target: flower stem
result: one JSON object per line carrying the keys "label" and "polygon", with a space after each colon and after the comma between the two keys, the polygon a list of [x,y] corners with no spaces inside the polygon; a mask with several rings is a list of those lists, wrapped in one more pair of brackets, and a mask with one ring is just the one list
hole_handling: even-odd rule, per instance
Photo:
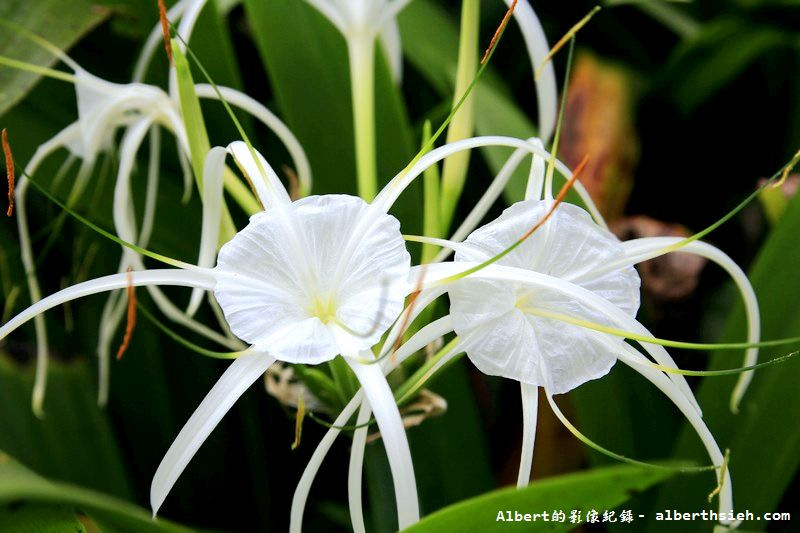
{"label": "flower stem", "polygon": [[[457,103],[459,95],[466,94],[478,68],[478,49],[480,6],[479,0],[464,0],[462,4],[459,50],[454,96],[454,108]],[[469,163],[469,152],[464,152],[452,156],[444,161],[442,178],[441,211],[440,221],[445,233],[449,227],[464,186]],[[471,95],[463,105],[459,113],[454,116],[448,128],[446,142],[449,143],[466,138],[472,135],[474,120],[472,100]]]}
{"label": "flower stem", "polygon": [[374,38],[370,35],[359,35],[349,40],[348,45],[352,93],[358,195],[369,203],[377,195],[377,174],[375,128],[374,62]]}

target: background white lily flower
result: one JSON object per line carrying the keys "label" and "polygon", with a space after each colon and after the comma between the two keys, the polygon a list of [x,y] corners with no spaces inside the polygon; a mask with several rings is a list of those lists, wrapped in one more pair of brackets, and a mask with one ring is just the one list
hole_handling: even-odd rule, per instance
{"label": "background white lily flower", "polygon": [[[185,191],[191,192],[191,171],[186,162],[189,158],[189,144],[179,104],[161,88],[136,81],[126,84],[112,83],[91,74],[65,54],[58,52],[57,56],[75,72],[74,79],[79,119],[38,147],[16,189],[17,216],[21,246],[21,256],[27,275],[27,285],[33,303],[41,299],[41,290],[36,276],[28,222],[26,204],[29,182],[26,176],[33,176],[43,161],[60,148],[66,148],[83,162],[66,204],[71,206],[85,190],[99,154],[110,147],[119,128],[126,127],[120,150],[120,162],[114,204],[114,220],[120,238],[147,248],[153,229],[161,148],[160,128],[164,128],[175,136],[180,160],[184,163]],[[302,190],[308,191],[311,183],[310,165],[302,147],[286,125],[263,105],[247,95],[231,88],[198,84],[195,89],[200,98],[217,100],[221,97],[234,106],[246,111],[273,131],[285,145],[294,161]],[[99,360],[98,403],[103,406],[108,399],[110,347],[113,337],[124,315],[127,300],[121,292],[114,292],[107,301],[100,326],[97,351]],[[142,215],[141,228],[137,228],[129,184],[139,149],[147,133],[151,139],[146,200]],[[46,385],[48,350],[47,332],[43,317],[35,318],[37,341],[37,370],[32,399],[33,410],[41,417]],[[239,346],[188,317],[170,302],[159,290],[151,286],[150,290],[158,307],[171,319],[235,350]],[[174,7],[176,16],[186,14],[180,26],[188,39],[205,0],[185,0]],[[128,268],[143,269],[143,264],[138,254],[124,248],[118,272],[125,272]],[[142,53],[134,79],[142,78],[155,48],[147,44]],[[34,41],[55,53],[53,47]]]}

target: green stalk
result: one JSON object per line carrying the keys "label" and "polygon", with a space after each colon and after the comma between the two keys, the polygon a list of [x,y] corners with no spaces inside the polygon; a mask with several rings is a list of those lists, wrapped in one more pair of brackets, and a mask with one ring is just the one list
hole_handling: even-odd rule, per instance
{"label": "green stalk", "polygon": [[[205,158],[211,147],[191,73],[189,64],[176,39],[172,39],[173,62],[176,72],[179,99],[184,123],[188,139],[192,167],[198,189],[202,194],[203,170]],[[223,206],[219,239],[220,245],[230,240],[237,232],[227,207],[223,200]],[[226,179],[226,184],[230,181]]]}
{"label": "green stalk", "polygon": [[373,200],[377,193],[377,173],[375,132],[374,57],[375,44],[372,35],[365,36],[359,35],[349,41],[348,45],[353,113],[358,194],[367,202]]}
{"label": "green stalk", "polygon": [[[439,188],[440,178],[437,163],[427,168],[423,174],[424,195],[423,200],[423,233],[428,236],[435,237],[442,237],[442,230],[440,222],[440,192]],[[424,242],[422,249],[422,263],[428,263],[432,261],[438,251],[438,247]],[[423,127],[422,145],[426,146],[432,134],[431,122],[426,120]]]}
{"label": "green stalk", "polygon": [[[443,358],[453,351],[460,340],[456,337],[449,342],[437,352],[434,356],[429,359],[409,378],[399,387],[395,390],[394,394],[398,405],[402,405],[414,397],[427,381],[435,375],[434,370],[435,365]],[[437,370],[440,372],[450,365],[446,365]],[[450,363],[456,360],[457,356]]]}
{"label": "green stalk", "polygon": [[[465,94],[478,69],[478,52],[480,0],[463,0],[460,28],[459,52],[454,93],[454,107],[459,95]],[[454,213],[463,189],[469,164],[470,151],[463,151],[447,158],[444,163],[442,177],[441,217],[440,217],[443,234],[449,229]],[[455,115],[448,128],[446,142],[451,143],[471,136],[474,128],[474,113],[471,96],[464,103],[459,114]]]}

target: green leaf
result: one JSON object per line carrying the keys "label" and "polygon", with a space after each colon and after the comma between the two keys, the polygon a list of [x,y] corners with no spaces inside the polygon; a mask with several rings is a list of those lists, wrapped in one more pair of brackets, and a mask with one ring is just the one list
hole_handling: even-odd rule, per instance
{"label": "green leaf", "polygon": [[[34,2],[23,0],[6,0],[0,4],[0,19],[35,33],[47,39],[60,49],[65,50],[69,48],[105,18],[107,10],[97,8],[91,0],[41,0]],[[33,44],[26,38],[4,27],[0,37],[0,55],[41,66],[52,66],[57,60],[52,54]],[[3,67],[0,71],[0,116],[20,100],[33,87],[40,77],[31,73]]]}
{"label": "green leaf", "polygon": [[0,508],[0,530],[9,533],[86,533],[86,529],[69,507],[35,504],[15,504]]}
{"label": "green leaf", "polygon": [[70,506],[118,530],[134,533],[139,532],[187,532],[192,530],[161,519],[153,520],[149,512],[130,503],[107,495],[70,484],[53,482],[40,477],[4,453],[0,451],[0,504],[23,502],[46,503]]}
{"label": "green leaf", "polygon": [[[797,393],[797,376],[800,369],[797,362],[789,363],[757,372],[743,400],[738,415],[731,414],[728,405],[736,377],[705,378],[697,394],[706,422],[722,448],[730,448],[730,469],[732,478],[734,502],[737,510],[749,509],[757,515],[777,508],[785,491],[800,468],[800,426],[796,423],[800,412],[800,397]],[[766,339],[784,338],[800,332],[800,311],[797,306],[800,296],[800,286],[796,279],[796,265],[800,264],[800,196],[796,196],[761,250],[749,275],[761,305],[762,337]],[[665,486],[659,499],[659,505],[696,507],[708,491],[708,486],[691,485],[688,479],[678,479]],[[727,323],[723,339],[743,339],[746,323],[741,305],[737,302]],[[675,455],[682,457],[699,448],[698,439],[688,427],[684,426]],[[742,351],[718,352],[712,359],[711,369],[729,368],[731,361],[741,360]],[[761,350],[760,360],[765,361],[796,350],[798,345]],[[754,521],[743,526],[761,530],[766,525]]]}
{"label": "green leaf", "polygon": [[93,374],[85,362],[65,364],[51,358],[48,379],[48,394],[45,401],[45,419],[39,419],[34,416],[29,407],[33,377],[32,368],[23,369],[3,354],[0,358],[0,448],[34,466],[48,476],[65,479],[124,497],[131,496],[130,482],[107,414],[96,406],[96,386]]}
{"label": "green leaf", "polygon": [[[429,1],[417,0],[404,9],[398,18],[403,42],[403,48],[408,60],[442,97],[451,98],[456,76],[459,36],[458,27],[450,13]],[[512,100],[508,91],[496,74],[488,68],[481,80],[474,89],[473,100],[475,115],[475,130],[478,135],[507,135],[520,138],[535,136],[537,128]],[[523,199],[527,175],[524,165],[520,165],[506,187],[505,196],[509,203]],[[511,149],[498,147],[480,149],[493,173],[497,173],[511,153]],[[498,53],[502,53],[501,43]]]}
{"label": "green leaf", "polygon": [[[570,510],[581,510],[584,520],[588,510],[594,509],[601,513],[605,510],[611,510],[623,504],[634,494],[663,481],[673,474],[663,470],[624,465],[598,469],[536,481],[525,489],[503,488],[448,507],[427,517],[405,531],[418,533],[440,531],[479,532],[486,531],[501,525],[504,530],[545,531],[567,531],[577,527],[569,521]],[[565,522],[523,521],[511,522],[498,520],[498,513],[507,511],[525,513],[551,513],[555,510],[562,510],[566,515]]]}
{"label": "green leaf", "polygon": [[788,43],[788,37],[774,28],[756,25],[751,21],[732,18],[721,18],[705,25],[695,38],[685,41],[674,53],[664,74],[669,92],[679,109],[687,115],[706,102],[724,87],[732,82],[757,60],[775,48]]}

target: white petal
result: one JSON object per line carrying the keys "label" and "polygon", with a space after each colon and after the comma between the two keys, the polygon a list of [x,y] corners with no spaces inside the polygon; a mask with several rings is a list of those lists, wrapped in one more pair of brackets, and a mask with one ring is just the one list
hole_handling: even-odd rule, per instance
{"label": "white petal", "polygon": [[152,481],[150,493],[150,502],[154,517],[169,492],[188,463],[205,440],[236,401],[268,368],[275,361],[271,356],[264,354],[243,355],[232,363],[203,400],[184,426],[161,461]]}
{"label": "white petal", "polygon": [[291,131],[281,120],[262,104],[249,96],[234,89],[222,86],[215,87],[205,84],[197,84],[195,87],[198,97],[203,98],[219,99],[219,94],[229,104],[240,108],[251,114],[269,128],[282,142],[291,156],[297,172],[301,196],[309,195],[312,185],[312,175],[309,161],[300,143]]}
{"label": "white petal", "polygon": [[[608,338],[598,334],[598,341],[606,343],[609,349],[615,349],[617,354],[621,355],[621,360],[654,384],[658,388],[675,404],[684,415],[701,440],[713,464],[720,465],[724,462],[724,457],[718,445],[710,431],[702,419],[700,414],[695,406],[663,373],[645,364],[638,363],[631,360],[646,361],[646,358],[633,347],[627,344],[618,345],[610,343]],[[717,473],[718,479],[722,484],[722,489],[719,496],[719,512],[730,512],[733,508],[732,483],[729,468],[723,478]]]}
{"label": "white petal", "polygon": [[[225,158],[227,154],[226,150],[220,147],[213,147],[206,156],[203,169],[203,184],[202,199],[203,209],[200,247],[197,265],[204,268],[213,268],[222,216],[223,192],[223,172]],[[204,291],[197,289],[192,292],[189,306],[186,312],[188,316],[193,316],[201,304]]]}
{"label": "white petal", "polygon": [[242,141],[237,141],[228,145],[228,150],[234,158],[256,191],[259,200],[266,210],[292,202],[274,170],[258,151],[252,150]]}
{"label": "white petal", "polygon": [[374,413],[382,438],[391,470],[397,506],[399,529],[404,529],[419,521],[419,507],[413,465],[404,426],[391,390],[379,366],[375,364],[361,364],[348,358],[347,360],[363,388],[367,399]]}
{"label": "white petal", "polygon": [[[425,169],[451,155],[462,151],[485,146],[503,146],[525,150],[549,160],[550,154],[536,145],[522,139],[502,136],[481,136],[456,141],[437,148],[427,153],[410,169],[404,169],[393,178],[381,191],[372,204],[387,212],[399,196]],[[597,224],[605,228],[606,224],[594,203],[585,188],[579,182],[575,182],[574,189],[578,193]],[[555,159],[555,169],[562,175],[569,179],[573,174],[565,164]]]}
{"label": "white petal", "polygon": [[357,428],[354,432],[348,470],[348,498],[351,521],[354,533],[364,533],[366,529],[364,521],[362,501],[362,475],[364,455],[368,430],[366,425],[369,421],[372,413],[368,402],[362,402],[356,421]]}
{"label": "white petal", "polygon": [[29,320],[54,307],[79,298],[107,291],[126,288],[130,284],[135,286],[166,285],[196,287],[201,287],[207,290],[214,290],[215,280],[210,271],[191,270],[163,269],[113,274],[71,286],[47,297],[35,303],[15,316],[0,328],[0,339],[4,338]]}
{"label": "white petal", "polygon": [[[759,342],[761,333],[759,304],[755,293],[747,276],[737,264],[723,252],[710,244],[700,241],[694,241],[684,246],[677,251],[699,255],[713,261],[725,270],[731,277],[735,283],[742,297],[745,308],[748,327],[747,342],[754,343]],[[679,237],[655,237],[631,240],[623,243],[625,250],[630,262],[640,262],[642,257],[653,257],[654,251],[660,251],[663,255],[664,249],[684,240]],[[738,406],[754,375],[753,370],[740,374],[731,397],[730,407],[732,412],[738,412]],[[750,348],[746,350],[743,366],[752,366],[757,363],[759,348]]]}
{"label": "white petal", "polygon": [[302,529],[302,518],[311,485],[325,457],[341,431],[340,427],[345,425],[361,404],[363,397],[363,391],[359,391],[342,410],[326,433],[309,460],[295,490],[292,501],[290,515],[290,525],[289,532],[294,533],[300,533]]}
{"label": "white petal", "polygon": [[[363,391],[358,391],[338,416],[315,450],[303,473],[293,496],[291,511],[290,532],[299,533],[302,528],[302,516],[311,485],[324,459],[341,430],[339,428],[348,421],[360,404],[363,398]],[[384,359],[381,367],[384,374],[388,373],[407,358],[432,341],[452,331],[452,327],[449,316],[445,316],[424,327],[404,343],[392,357]],[[464,351],[455,346],[451,352],[441,359],[431,372],[435,372],[454,357]],[[391,338],[385,342],[382,355],[388,354],[389,349],[395,341]]]}
{"label": "white petal", "polygon": [[382,30],[379,37],[391,71],[394,82],[399,85],[402,83],[403,63],[403,57],[401,40],[399,28],[395,19],[390,19]]}
{"label": "white petal", "polygon": [[[527,0],[519,0],[514,12],[514,17],[520,27],[531,62],[534,73],[545,59],[549,51],[547,40],[540,22]],[[554,69],[551,60],[544,67],[536,83],[539,118],[539,134],[542,139],[548,140],[552,134],[556,119],[557,109],[557,88]],[[514,0],[504,0],[508,6]]]}
{"label": "white petal", "polygon": [[517,488],[522,488],[529,485],[533,460],[538,412],[538,388],[521,382],[522,412],[523,410],[523,436],[521,450],[521,457],[517,483]]}

